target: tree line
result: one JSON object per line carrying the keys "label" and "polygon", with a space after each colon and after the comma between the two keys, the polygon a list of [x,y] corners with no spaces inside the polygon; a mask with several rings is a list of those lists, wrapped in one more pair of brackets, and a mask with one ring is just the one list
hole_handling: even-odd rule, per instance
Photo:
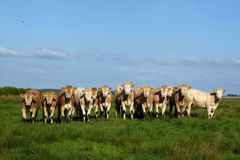
{"label": "tree line", "polygon": [[0,87],[0,96],[7,96],[14,95],[18,95],[22,93],[24,93],[28,90],[30,89],[21,88],[17,88],[12,86],[3,86],[5,87]]}

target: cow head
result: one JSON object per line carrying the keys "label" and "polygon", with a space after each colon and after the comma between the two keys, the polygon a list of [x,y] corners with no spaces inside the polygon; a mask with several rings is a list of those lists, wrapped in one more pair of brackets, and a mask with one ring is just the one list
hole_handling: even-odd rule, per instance
{"label": "cow head", "polygon": [[129,95],[131,93],[132,93],[134,85],[132,82],[128,82],[124,84],[123,85],[123,89],[122,90],[124,94]]}
{"label": "cow head", "polygon": [[220,101],[222,97],[224,92],[225,92],[225,90],[221,88],[218,88],[216,89],[212,92],[209,94],[212,95],[215,97],[215,103],[219,102]]}
{"label": "cow head", "polygon": [[111,87],[109,87],[105,85],[99,89],[102,94],[103,97],[108,97],[106,96],[111,95]]}
{"label": "cow head", "polygon": [[191,90],[191,86],[184,84],[180,86],[179,85],[180,92],[182,96],[185,96],[186,93],[190,88]]}
{"label": "cow head", "polygon": [[92,94],[92,89],[90,88],[86,88],[84,91],[84,95],[86,100],[89,101],[91,101],[93,99]]}
{"label": "cow head", "polygon": [[31,105],[33,101],[33,94],[32,94],[28,92],[24,94],[20,94],[20,98],[21,96],[25,102],[26,106],[31,106]]}
{"label": "cow head", "polygon": [[97,98],[98,92],[97,88],[92,88],[92,98],[95,99]]}
{"label": "cow head", "polygon": [[50,105],[57,100],[54,98],[54,94],[56,93],[52,92],[47,92],[42,94],[44,100],[46,100],[46,102],[49,106]]}
{"label": "cow head", "polygon": [[170,97],[173,95],[174,91],[174,87],[170,86],[168,86],[167,92],[167,96]]}
{"label": "cow head", "polygon": [[152,93],[153,89],[153,88],[147,85],[146,85],[142,87],[142,89],[144,97],[147,97]]}
{"label": "cow head", "polygon": [[71,99],[71,98],[73,94],[74,88],[71,86],[67,86],[63,88],[64,94],[65,92],[65,96],[67,99]]}

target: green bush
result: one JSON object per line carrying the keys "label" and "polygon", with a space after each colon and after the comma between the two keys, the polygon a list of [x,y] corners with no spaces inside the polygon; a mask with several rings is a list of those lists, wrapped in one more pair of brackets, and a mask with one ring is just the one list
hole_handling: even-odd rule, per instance
{"label": "green bush", "polygon": [[14,95],[18,95],[22,93],[25,93],[28,89],[21,88],[17,88],[12,86],[3,86],[5,87],[0,87],[0,96],[5,96]]}

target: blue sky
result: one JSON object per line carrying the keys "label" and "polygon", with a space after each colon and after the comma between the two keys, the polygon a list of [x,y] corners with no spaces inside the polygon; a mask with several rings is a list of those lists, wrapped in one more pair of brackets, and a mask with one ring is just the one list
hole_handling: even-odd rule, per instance
{"label": "blue sky", "polygon": [[169,0],[162,1],[154,0],[123,0],[119,1],[107,0],[100,1],[96,0],[82,1],[52,0],[30,1],[9,0],[0,2],[0,86],[10,85],[18,87],[45,88],[59,88],[68,84],[85,87],[96,87],[107,84],[114,88],[120,83],[126,81],[133,81],[136,86],[146,84],[157,86],[166,84],[173,85],[185,83],[191,84],[193,88],[209,91],[217,87],[225,88],[227,93],[240,93],[240,1],[236,0]]}

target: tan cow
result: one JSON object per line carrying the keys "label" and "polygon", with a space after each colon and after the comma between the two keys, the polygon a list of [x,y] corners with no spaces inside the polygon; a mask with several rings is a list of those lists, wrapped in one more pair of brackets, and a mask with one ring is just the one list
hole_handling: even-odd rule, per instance
{"label": "tan cow", "polygon": [[162,113],[160,114],[164,115],[166,110],[167,104],[169,100],[169,97],[171,97],[173,92],[173,88],[172,86],[168,86],[164,85],[166,86],[162,86],[158,88],[153,88],[153,104],[155,108],[156,116],[157,118],[159,114],[159,109],[161,109]]}
{"label": "tan cow", "polygon": [[150,115],[152,113],[153,103],[153,88],[151,86],[147,85],[144,85],[140,87],[134,89],[134,101],[135,105],[140,106],[141,106],[141,107],[143,114],[143,118],[145,118],[146,112],[147,109]]}
{"label": "tan cow", "polygon": [[42,104],[43,108],[44,118],[44,122],[47,123],[47,119],[50,118],[50,122],[52,125],[53,121],[53,116],[55,112],[55,110],[57,106],[58,98],[58,94],[52,91],[48,91],[42,94],[43,100]]}
{"label": "tan cow", "polygon": [[123,87],[120,95],[121,105],[122,105],[123,117],[124,121],[126,118],[126,106],[129,106],[131,117],[132,121],[134,117],[135,108],[134,110],[134,95],[133,91],[134,85],[132,82],[127,82],[123,84],[122,83],[122,87]]}
{"label": "tan cow", "polygon": [[120,84],[115,90],[115,94],[114,92],[115,96],[115,116],[117,117],[119,113],[120,115],[121,111],[121,93],[123,89],[123,84]]}
{"label": "tan cow", "polygon": [[[73,96],[74,88],[72,86],[68,85],[69,86],[66,86],[62,88],[61,89],[58,95],[59,99],[58,97],[58,105],[60,109],[61,117],[61,121],[63,124],[64,120],[67,120],[69,122],[71,122],[74,114],[75,113],[74,100],[74,94]],[[66,111],[66,116],[65,114]]]}
{"label": "tan cow", "polygon": [[77,116],[80,116],[81,110],[80,101],[79,103],[80,98],[83,98],[84,94],[84,92],[85,88],[80,87],[76,87],[74,90],[74,96],[75,102],[76,112]]}
{"label": "tan cow", "polygon": [[190,117],[191,106],[193,105],[197,107],[198,108],[206,108],[208,112],[208,117],[209,119],[212,118],[214,113],[217,108],[225,90],[220,88],[218,88],[213,91],[214,92],[209,93],[194,89],[190,89],[189,92],[188,90],[185,96],[185,100],[187,105],[186,112],[187,110],[187,115]]}
{"label": "tan cow", "polygon": [[95,109],[96,117],[98,117],[98,101],[97,92],[98,92],[96,88],[85,88],[83,91],[83,96],[79,98],[80,106],[82,111],[83,117],[83,121],[85,122],[86,120],[86,116],[88,122],[90,117],[91,111],[94,107]]}
{"label": "tan cow", "polygon": [[175,116],[179,116],[177,117],[183,116],[186,108],[186,103],[184,99],[185,97],[185,95],[190,88],[191,90],[191,86],[187,85],[188,84],[185,84],[178,86],[174,88],[174,92],[172,96],[170,98],[170,117],[172,112],[173,106],[175,106]]}
{"label": "tan cow", "polygon": [[110,87],[106,85],[105,85],[99,88],[99,103],[100,109],[102,113],[105,112],[105,116],[108,121],[109,118],[109,113],[111,106],[111,102],[112,94],[111,87]]}
{"label": "tan cow", "polygon": [[28,91],[24,94],[20,94],[20,96],[23,100],[22,101],[22,111],[23,121],[26,121],[27,117],[27,113],[30,113],[30,118],[33,124],[35,120],[36,120],[38,111],[41,106],[42,99],[41,94],[38,90],[30,90]]}

